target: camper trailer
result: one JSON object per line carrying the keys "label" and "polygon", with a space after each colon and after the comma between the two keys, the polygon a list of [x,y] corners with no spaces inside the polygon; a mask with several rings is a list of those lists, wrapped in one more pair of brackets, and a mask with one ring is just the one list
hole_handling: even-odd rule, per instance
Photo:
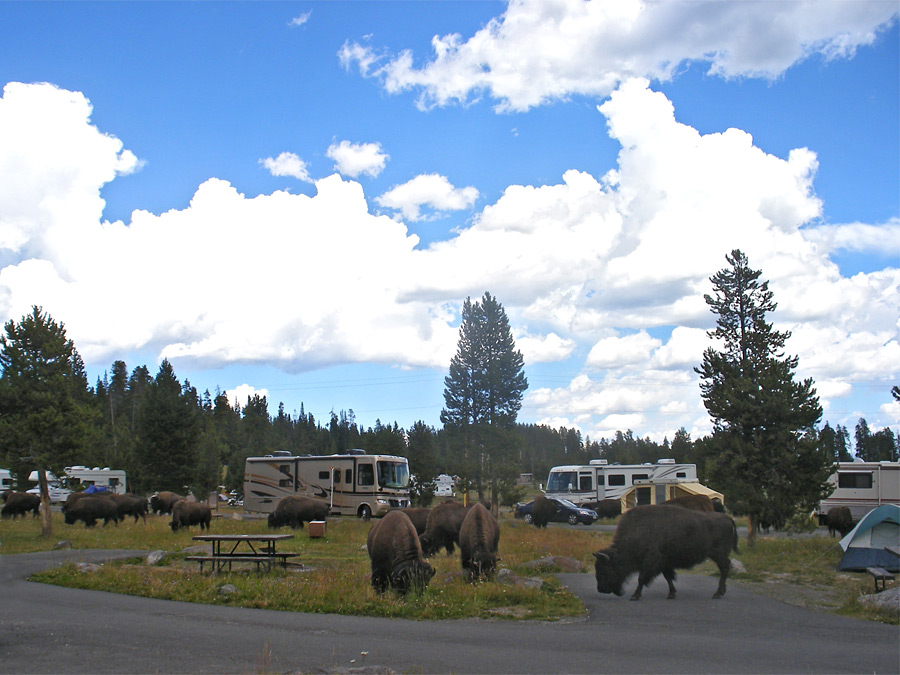
{"label": "camper trailer", "polygon": [[669,500],[694,495],[703,495],[724,508],[724,495],[694,480],[678,479],[669,479],[661,481],[640,479],[624,492],[621,498],[621,512],[623,513],[637,506],[661,504]]}
{"label": "camper trailer", "polygon": [[680,480],[697,481],[696,465],[676,463],[673,459],[661,459],[654,463],[636,464],[630,465],[608,464],[607,460],[598,459],[590,461],[589,465],[564,465],[551,468],[545,491],[547,498],[566,499],[577,505],[609,499],[620,499],[627,490],[641,480],[650,480],[660,482]]}
{"label": "camper trailer", "polygon": [[8,490],[12,490],[13,484],[12,474],[8,469],[4,469],[0,468],[0,493]]}
{"label": "camper trailer", "polygon": [[409,507],[409,469],[406,457],[367,454],[364,450],[356,449],[343,454],[323,456],[293,456],[287,453],[247,458],[245,464],[244,487],[244,510],[271,514],[281,497],[293,495],[311,497],[328,503],[333,515],[354,515],[364,518],[384,516],[390,509]]}
{"label": "camper trailer", "polygon": [[[105,488],[109,493],[124,494],[127,490],[126,472],[122,470],[113,470],[108,467],[102,468],[98,467],[90,468],[78,465],[65,467],[64,478],[59,479],[48,471],[46,475],[49,487],[57,490],[64,501],[69,491],[77,491],[94,485],[99,488]],[[29,475],[28,480],[33,483],[39,482],[38,473],[35,469]]]}
{"label": "camper trailer", "polygon": [[854,521],[859,521],[866,513],[884,504],[900,504],[900,462],[838,462],[837,471],[827,479],[834,488],[830,496],[820,502],[815,512],[822,524],[829,510],[836,507],[849,506]]}

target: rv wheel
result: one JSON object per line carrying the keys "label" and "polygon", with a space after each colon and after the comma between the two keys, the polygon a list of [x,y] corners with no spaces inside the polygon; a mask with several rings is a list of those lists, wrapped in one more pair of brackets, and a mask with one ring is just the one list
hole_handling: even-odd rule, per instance
{"label": "rv wheel", "polygon": [[359,510],[358,516],[365,521],[370,520],[371,516],[371,508],[367,505],[362,505]]}

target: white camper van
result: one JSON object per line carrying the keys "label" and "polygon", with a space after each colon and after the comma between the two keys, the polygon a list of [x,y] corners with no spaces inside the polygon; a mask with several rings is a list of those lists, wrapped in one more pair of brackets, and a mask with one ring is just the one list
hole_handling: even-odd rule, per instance
{"label": "white camper van", "polygon": [[364,518],[384,516],[390,509],[409,507],[409,469],[406,457],[383,455],[371,455],[360,449],[353,449],[344,454],[322,456],[293,456],[288,453],[246,458],[245,464],[244,487],[244,510],[271,513],[281,498],[290,495],[306,496],[328,503],[334,515],[354,515]]}
{"label": "white camper van", "polygon": [[0,468],[0,492],[8,490],[12,490],[13,482],[11,473],[8,469],[4,469]]}
{"label": "white camper van", "polygon": [[660,459],[656,463],[634,464],[630,465],[608,464],[607,460],[598,459],[590,461],[589,465],[564,465],[551,468],[545,491],[547,498],[566,499],[577,505],[609,499],[620,499],[624,493],[639,481],[651,481],[658,483],[669,481],[697,481],[696,464],[680,464],[671,459]]}
{"label": "white camper van", "polygon": [[884,504],[900,504],[900,462],[839,462],[836,472],[827,479],[834,487],[830,496],[820,502],[816,510],[816,514],[822,523],[830,508],[849,506],[854,521],[859,521],[866,513]]}

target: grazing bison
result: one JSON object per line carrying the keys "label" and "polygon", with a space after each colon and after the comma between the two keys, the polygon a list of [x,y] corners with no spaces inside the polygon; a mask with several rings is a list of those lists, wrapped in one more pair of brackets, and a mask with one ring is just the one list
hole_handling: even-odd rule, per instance
{"label": "grazing bison", "polygon": [[715,510],[713,502],[708,496],[700,494],[692,494],[669,499],[663,503],[674,506],[678,506],[699,511],[713,512]]}
{"label": "grazing bison", "polygon": [[148,510],[148,503],[146,498],[140,497],[136,497],[129,493],[119,495],[114,493],[107,497],[116,504],[118,515],[120,520],[124,520],[126,516],[133,516],[135,524],[141,517],[146,523],[146,517]]}
{"label": "grazing bison", "polygon": [[459,544],[459,531],[468,509],[458,502],[453,501],[441,504],[433,508],[428,516],[425,530],[420,537],[423,552],[426,557],[434,554],[442,548],[446,549],[448,555],[453,553],[455,544]]}
{"label": "grazing bison", "polygon": [[96,493],[93,495],[82,492],[72,492],[67,497],[61,508],[63,513],[65,513],[78,501],[83,498],[94,496],[95,497],[105,497],[104,493]]}
{"label": "grazing bison", "polygon": [[27,511],[32,511],[34,516],[39,515],[40,497],[36,495],[23,492],[17,492],[9,491],[4,493],[5,504],[0,513],[4,518],[11,517],[14,519],[20,515],[24,518]]}
{"label": "grazing bison", "polygon": [[435,573],[433,567],[424,560],[420,542],[414,526],[402,509],[389,512],[371,528],[367,540],[367,548],[371,562],[371,583],[376,592],[383,593],[389,586],[401,594],[405,594],[412,589],[420,593],[426,587]]}
{"label": "grazing bison", "polygon": [[598,514],[598,518],[605,519],[615,518],[621,514],[621,499],[605,499],[600,501],[587,503],[582,506],[585,508],[592,509]]}
{"label": "grazing bison", "polygon": [[304,522],[316,520],[325,520],[329,513],[329,505],[319,500],[301,496],[288,496],[279,500],[274,511],[268,517],[268,526],[272,528],[288,525],[293,528],[304,528]]}
{"label": "grazing bison", "polygon": [[426,508],[407,508],[402,510],[409,518],[416,529],[418,535],[420,536],[425,532],[427,525],[427,519],[432,509]]}
{"label": "grazing bison", "polygon": [[179,501],[186,498],[178,494],[170,491],[162,491],[150,497],[150,510],[155,514],[162,515],[172,513],[173,506]]}
{"label": "grazing bison", "polygon": [[531,514],[532,518],[532,522],[537,528],[546,527],[556,513],[558,508],[557,503],[548,499],[542,495],[538,495],[533,502]]}
{"label": "grazing bison", "polygon": [[726,581],[730,567],[730,551],[737,551],[738,541],[736,528],[733,520],[725,514],[700,512],[665,504],[635,507],[622,516],[615,533],[611,548],[595,552],[595,573],[598,592],[622,595],[624,582],[631,573],[639,572],[638,585],[630,600],[639,600],[644,586],[661,573],[669,584],[668,599],[674,599],[676,594],[674,583],[676,569],[688,569],[709,558],[718,566],[720,574],[718,587],[712,598],[717,599],[726,593]]}
{"label": "grazing bison", "polygon": [[119,518],[116,504],[110,499],[106,497],[93,497],[89,495],[78,500],[66,509],[65,516],[65,524],[73,524],[79,520],[83,521],[86,527],[93,527],[99,519],[104,519],[104,527],[112,520],[117,526]]}
{"label": "grazing bison", "polygon": [[459,542],[462,567],[468,574],[470,581],[475,581],[482,577],[489,579],[493,577],[496,568],[497,556],[497,551],[500,535],[499,526],[495,517],[482,504],[476,503],[468,511],[461,525],[459,536]]}
{"label": "grazing bison", "polygon": [[180,527],[189,527],[199,524],[202,531],[204,528],[209,531],[211,518],[211,511],[208,505],[199,502],[182,499],[175,503],[171,510],[172,518],[170,525],[173,532],[177,532]]}
{"label": "grazing bison", "polygon": [[846,536],[854,527],[854,523],[850,509],[846,507],[836,507],[829,510],[826,516],[826,524],[828,527],[830,537],[839,532],[842,537]]}

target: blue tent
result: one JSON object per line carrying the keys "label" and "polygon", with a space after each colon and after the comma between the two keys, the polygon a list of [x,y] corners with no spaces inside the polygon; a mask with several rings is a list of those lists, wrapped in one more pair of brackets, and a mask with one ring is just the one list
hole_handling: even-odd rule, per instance
{"label": "blue tent", "polygon": [[84,494],[104,493],[108,492],[107,487],[105,486],[90,485],[87,489],[84,490]]}
{"label": "blue tent", "polygon": [[838,543],[845,552],[838,566],[837,570],[856,571],[864,571],[869,567],[881,567],[892,572],[900,572],[900,558],[884,549],[888,546],[900,548],[900,505],[888,504],[877,507],[865,515],[854,528]]}

